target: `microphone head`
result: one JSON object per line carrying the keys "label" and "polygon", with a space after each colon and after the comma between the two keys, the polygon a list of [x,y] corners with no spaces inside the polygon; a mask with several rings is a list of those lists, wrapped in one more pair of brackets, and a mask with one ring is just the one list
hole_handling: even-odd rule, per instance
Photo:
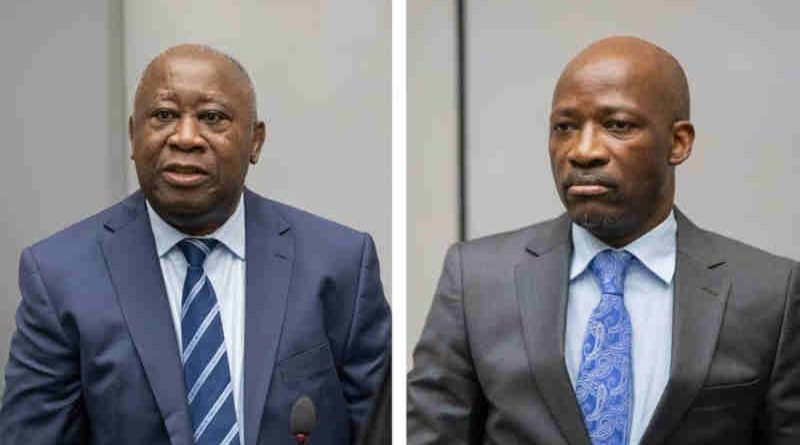
{"label": "microphone head", "polygon": [[301,396],[294,404],[291,410],[290,419],[290,426],[292,435],[302,434],[308,436],[315,426],[316,422],[316,416],[314,402],[307,396]]}

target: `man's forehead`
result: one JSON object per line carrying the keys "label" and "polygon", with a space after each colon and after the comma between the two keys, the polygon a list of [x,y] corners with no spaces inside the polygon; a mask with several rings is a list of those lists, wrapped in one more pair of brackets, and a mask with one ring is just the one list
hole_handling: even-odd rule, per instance
{"label": "man's forehead", "polygon": [[167,53],[159,56],[147,67],[142,81],[151,80],[161,80],[172,77],[177,74],[185,76],[193,76],[216,77],[233,82],[246,82],[244,75],[237,67],[223,57],[205,53],[189,54],[173,54]]}
{"label": "man's forehead", "polygon": [[190,55],[162,55],[150,64],[140,82],[139,93],[148,92],[150,97],[156,99],[174,99],[176,95],[175,88],[183,86],[192,86],[198,83],[203,84],[204,89],[201,93],[211,98],[220,98],[228,94],[247,95],[248,87],[247,79],[239,72],[238,68],[219,58],[202,54],[197,57]]}
{"label": "man's forehead", "polygon": [[601,106],[608,104],[619,104],[620,109],[624,107],[627,102],[629,106],[648,98],[655,98],[661,95],[664,89],[669,87],[663,75],[658,73],[652,64],[644,63],[639,59],[617,54],[576,61],[567,67],[558,82],[553,97],[553,106],[570,101],[576,102],[580,98],[590,98]]}
{"label": "man's forehead", "polygon": [[571,117],[576,118],[581,117],[589,113],[593,115],[600,115],[604,116],[619,113],[627,113],[637,115],[642,112],[642,104],[636,101],[632,100],[625,94],[613,94],[591,96],[588,99],[575,96],[568,96],[559,98],[553,105],[551,112],[551,116]]}
{"label": "man's forehead", "polygon": [[566,90],[578,89],[633,88],[645,83],[649,83],[653,73],[648,66],[640,63],[629,57],[613,55],[615,56],[598,57],[571,64],[565,69],[557,85],[556,93]]}
{"label": "man's forehead", "polygon": [[[224,104],[229,104],[228,95],[223,92],[212,89],[205,89],[201,91],[195,91],[193,95],[193,99],[198,102],[212,102]],[[181,96],[176,88],[172,88],[168,86],[156,88],[153,92],[152,98],[153,102],[166,101],[180,102]]]}

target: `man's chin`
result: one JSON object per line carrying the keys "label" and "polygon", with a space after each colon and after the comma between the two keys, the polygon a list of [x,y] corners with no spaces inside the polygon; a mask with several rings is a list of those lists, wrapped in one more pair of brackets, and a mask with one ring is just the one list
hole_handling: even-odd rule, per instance
{"label": "man's chin", "polygon": [[601,239],[612,238],[618,235],[623,229],[623,218],[617,213],[604,208],[595,208],[599,206],[576,206],[568,209],[568,213],[572,221],[577,224],[586,229]]}
{"label": "man's chin", "polygon": [[603,230],[603,228],[607,228],[614,227],[619,219],[616,216],[607,214],[595,214],[587,212],[582,213],[574,216],[572,218],[574,222],[589,230]]}
{"label": "man's chin", "polygon": [[148,200],[155,210],[166,220],[173,218],[201,218],[205,215],[211,212],[212,208],[213,197],[207,191],[191,190],[157,190],[147,196]]}

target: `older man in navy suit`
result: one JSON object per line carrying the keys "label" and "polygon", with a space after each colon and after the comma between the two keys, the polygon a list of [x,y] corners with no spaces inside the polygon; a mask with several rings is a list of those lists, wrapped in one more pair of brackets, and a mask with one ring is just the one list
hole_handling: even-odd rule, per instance
{"label": "older man in navy suit", "polygon": [[[128,129],[141,190],[117,204],[22,251],[20,270],[21,301],[6,374],[6,389],[0,414],[0,444],[106,443],[121,444],[292,444],[298,439],[293,433],[310,433],[315,444],[349,444],[359,437],[380,387],[389,353],[390,318],[380,282],[375,248],[370,236],[259,196],[243,187],[248,165],[257,163],[266,128],[257,118],[252,83],[242,66],[229,56],[204,46],[184,45],[167,50],[147,66],[138,88]],[[312,401],[317,419],[311,431],[291,431],[292,409],[304,396]]]}

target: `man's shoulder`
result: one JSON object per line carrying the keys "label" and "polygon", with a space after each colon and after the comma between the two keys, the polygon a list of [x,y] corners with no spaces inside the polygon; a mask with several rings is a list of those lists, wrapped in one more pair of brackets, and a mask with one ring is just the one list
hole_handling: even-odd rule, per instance
{"label": "man's shoulder", "polygon": [[512,230],[479,237],[458,243],[459,248],[466,252],[479,252],[489,254],[497,254],[519,252],[526,248],[534,248],[542,246],[554,246],[568,240],[569,220],[565,213],[557,217]]}
{"label": "man's shoulder", "polygon": [[142,193],[137,191],[124,199],[94,214],[64,228],[24,249],[23,255],[31,255],[38,265],[39,270],[71,270],[75,265],[98,261],[100,249],[104,234],[121,222],[129,220],[145,209]]}
{"label": "man's shoulder", "polygon": [[144,199],[142,193],[137,191],[127,197],[96,213],[70,225],[33,244],[30,248],[37,251],[47,251],[89,244],[95,244],[100,238],[105,229],[116,222],[135,216],[138,207],[144,208]]}
{"label": "man's shoulder", "polygon": [[246,189],[245,202],[246,219],[250,217],[253,211],[259,212],[266,220],[276,219],[278,224],[293,232],[295,237],[327,244],[350,243],[357,241],[361,242],[366,234],[356,229],[331,220],[327,218],[296,207],[276,200],[265,197]]}
{"label": "man's shoulder", "polygon": [[798,263],[791,259],[779,256],[731,237],[702,228],[698,227],[679,212],[677,215],[678,223],[677,242],[678,254],[691,258],[703,266],[720,271],[741,285],[751,288],[765,290],[772,289],[781,292],[783,288],[788,282],[789,278],[798,268]]}
{"label": "man's shoulder", "polygon": [[678,250],[691,255],[701,251],[704,255],[724,261],[735,268],[745,271],[757,272],[767,270],[785,270],[795,267],[797,262],[789,258],[777,255],[761,248],[717,232],[695,226],[690,230],[697,231],[690,236],[692,245],[688,246],[682,240],[682,234],[679,225],[678,238]]}

